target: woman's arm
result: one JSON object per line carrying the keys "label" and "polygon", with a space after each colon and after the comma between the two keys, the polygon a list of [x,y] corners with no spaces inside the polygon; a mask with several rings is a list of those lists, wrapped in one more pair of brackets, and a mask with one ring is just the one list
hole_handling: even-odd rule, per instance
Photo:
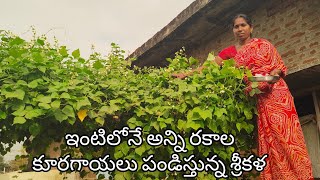
{"label": "woman's arm", "polygon": [[[205,67],[206,66],[202,65],[201,66],[195,69],[194,69],[190,72],[184,73],[172,74],[172,76],[182,79],[186,78],[186,77],[191,75],[195,72],[197,72],[201,73],[202,71]],[[213,63],[216,62],[217,64],[221,66],[223,61],[223,59],[221,57],[217,56],[211,61],[209,62]]]}

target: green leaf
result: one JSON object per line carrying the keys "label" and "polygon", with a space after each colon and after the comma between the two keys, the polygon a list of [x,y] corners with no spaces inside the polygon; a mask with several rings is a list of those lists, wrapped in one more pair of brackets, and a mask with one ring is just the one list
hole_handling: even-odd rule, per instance
{"label": "green leaf", "polygon": [[1,111],[0,112],[0,119],[6,119],[7,115],[5,112]]}
{"label": "green leaf", "polygon": [[212,119],[212,111],[210,110],[203,110],[199,112],[200,115],[204,120],[208,118],[208,119]]}
{"label": "green leaf", "polygon": [[38,84],[37,80],[35,80],[31,81],[28,85],[28,87],[33,89],[37,87],[38,85]]}
{"label": "green leaf", "polygon": [[67,51],[66,46],[61,46],[60,50],[59,48],[59,53],[63,56],[65,57],[68,56],[68,52]]}
{"label": "green leaf", "polygon": [[118,150],[120,151],[115,152],[114,155],[115,158],[118,159],[123,157],[123,155],[122,151]]}
{"label": "green leaf", "polygon": [[253,118],[253,113],[249,110],[251,109],[246,108],[245,107],[244,112],[246,119],[248,119],[249,120]]}
{"label": "green leaf", "polygon": [[211,131],[216,132],[218,132],[218,128],[215,119],[214,121],[213,119],[209,121],[208,127]]}
{"label": "green leaf", "polygon": [[207,61],[211,61],[212,62],[215,58],[213,53],[209,53],[207,59]]}
{"label": "green leaf", "polygon": [[95,69],[99,69],[104,67],[102,63],[100,61],[96,61],[93,65],[93,66]]}
{"label": "green leaf", "polygon": [[59,121],[60,122],[61,122],[67,119],[69,117],[63,113],[60,109],[58,109],[54,111],[54,113],[55,119]]}
{"label": "green leaf", "polygon": [[224,60],[223,63],[224,65],[222,66],[230,67],[234,67],[235,65],[235,61],[233,60]]}
{"label": "green leaf", "polygon": [[7,92],[9,91],[4,92],[6,98],[16,98],[22,100],[23,100],[25,95],[25,91],[22,90],[22,89],[18,89],[13,92]]}
{"label": "green leaf", "polygon": [[43,109],[50,109],[51,107],[49,104],[45,103],[39,103],[38,106]]}
{"label": "green leaf", "polygon": [[11,46],[15,45],[19,45],[23,43],[24,42],[26,41],[20,38],[21,37],[18,37],[14,38],[14,39],[10,41],[9,45]]}
{"label": "green leaf", "polygon": [[168,126],[163,122],[160,122],[159,125],[160,125],[160,129],[164,129]]}
{"label": "green leaf", "polygon": [[37,68],[43,73],[47,72],[46,71],[46,67],[45,66],[41,66]]}
{"label": "green leaf", "polygon": [[60,108],[60,102],[61,104],[60,100],[56,100],[52,102],[51,105],[52,108],[56,109]]}
{"label": "green leaf", "polygon": [[26,81],[22,80],[18,80],[17,83],[19,85],[27,85]]}
{"label": "green leaf", "polygon": [[236,123],[236,126],[239,132],[241,131],[242,127],[241,123]]}
{"label": "green leaf", "polygon": [[41,44],[39,45],[44,45],[44,40],[40,39],[37,39],[37,43]]}
{"label": "green leaf", "polygon": [[143,145],[135,149],[135,151],[139,156],[143,156],[141,155],[146,151],[146,147]]}
{"label": "green leaf", "polygon": [[24,111],[24,106],[21,106],[20,108],[12,113],[12,115],[17,116],[24,116],[25,115],[27,111],[25,109]]}
{"label": "green leaf", "polygon": [[27,110],[27,114],[26,112],[25,118],[30,119],[32,119],[40,116],[44,114],[43,110],[39,109],[33,109],[28,111]]}
{"label": "green leaf", "polygon": [[203,128],[203,124],[200,123],[202,122],[196,121],[197,122],[193,121],[188,121],[187,126],[187,128],[191,128],[195,130],[198,130],[199,128]]}
{"label": "green leaf", "polygon": [[29,128],[29,132],[34,136],[36,136],[40,133],[41,127],[38,123],[33,123]]}
{"label": "green leaf", "polygon": [[245,127],[244,127],[247,132],[248,133],[252,133],[254,129],[254,125],[250,124],[246,124],[248,125]]}
{"label": "green leaf", "polygon": [[13,123],[14,124],[24,124],[26,121],[27,120],[23,117],[15,117]]}
{"label": "green leaf", "polygon": [[126,180],[124,176],[123,177],[123,173],[119,174],[121,173],[117,173],[114,178],[114,179],[119,180]]}
{"label": "green leaf", "polygon": [[218,108],[218,106],[215,110],[214,115],[218,116],[217,117],[217,118],[221,118],[223,114],[227,114],[226,115],[228,114],[225,108]]}
{"label": "green leaf", "polygon": [[103,118],[99,117],[98,116],[95,120],[98,124],[103,125],[104,125],[104,121],[105,122]]}
{"label": "green leaf", "polygon": [[59,94],[57,92],[53,92],[50,97],[53,99],[54,98],[59,98]]}
{"label": "green leaf", "polygon": [[75,58],[79,58],[80,56],[80,51],[81,50],[77,49],[72,52],[72,56]]}
{"label": "green leaf", "polygon": [[60,96],[60,98],[66,99],[70,99],[70,95],[69,94],[64,92],[64,94],[63,92]]}
{"label": "green leaf", "polygon": [[49,96],[39,95],[37,99],[38,99],[38,101],[43,103],[47,103],[47,104],[51,102],[51,97]]}
{"label": "green leaf", "polygon": [[67,105],[62,109],[62,112],[66,115],[70,117],[75,117],[74,109],[71,107],[73,106]]}
{"label": "green leaf", "polygon": [[16,95],[17,98],[21,100],[23,100],[25,95],[25,92],[23,90],[19,89],[15,91]]}
{"label": "green leaf", "polygon": [[257,82],[253,82],[252,81],[251,86],[253,89],[258,87],[259,83]]}
{"label": "green leaf", "polygon": [[155,128],[159,133],[160,129],[160,128],[158,123],[154,121],[154,122],[151,123],[150,126]]}
{"label": "green leaf", "polygon": [[76,107],[78,111],[79,110],[83,107],[87,106],[91,106],[91,104],[87,97],[82,98],[79,102],[78,100],[77,105]]}
{"label": "green leaf", "polygon": [[182,120],[179,119],[178,122],[178,126],[177,126],[179,130],[184,130],[186,126],[186,121]]}

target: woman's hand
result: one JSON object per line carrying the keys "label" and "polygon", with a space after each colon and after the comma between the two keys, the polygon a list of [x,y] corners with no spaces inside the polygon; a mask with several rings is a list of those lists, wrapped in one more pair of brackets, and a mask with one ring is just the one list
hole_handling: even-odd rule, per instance
{"label": "woman's hand", "polygon": [[188,76],[184,73],[180,73],[176,74],[175,73],[170,76],[175,77],[180,79],[184,79]]}
{"label": "woman's hand", "polygon": [[271,71],[270,74],[270,75],[275,76],[281,76],[282,75],[282,71],[278,69],[275,69]]}
{"label": "woman's hand", "polygon": [[[270,74],[270,75],[275,76],[280,76],[281,78],[282,74],[282,71],[278,69],[275,69],[271,71]],[[269,84],[273,84],[277,82],[279,81],[277,81],[275,82],[269,82]]]}

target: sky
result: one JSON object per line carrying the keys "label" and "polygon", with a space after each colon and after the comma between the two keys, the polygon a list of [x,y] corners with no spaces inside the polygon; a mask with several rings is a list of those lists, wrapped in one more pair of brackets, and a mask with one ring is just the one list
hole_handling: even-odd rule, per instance
{"label": "sky", "polygon": [[[110,44],[113,42],[118,44],[128,55],[148,40],[194,1],[195,0],[0,0],[0,29],[4,30],[8,30],[21,37],[28,40],[32,38],[32,33],[31,26],[34,26],[38,35],[46,34],[50,42],[53,42],[53,37],[57,38],[60,45],[66,45],[70,51],[80,48],[81,56],[86,58],[90,56],[92,44],[96,51],[106,56],[110,50]],[[14,159],[15,154],[20,151],[22,145],[18,145],[13,148],[13,152],[6,155],[4,160],[8,161]]]}
{"label": "sky", "polygon": [[88,57],[92,51],[91,48],[93,44],[96,51],[104,55],[108,54],[112,42],[117,43],[128,55],[144,43],[165,26],[182,11],[191,4],[195,0],[89,0],[0,0],[0,29],[9,30],[25,39],[30,39],[32,36],[31,26],[34,26],[38,35],[46,34],[49,40],[53,42],[54,35],[58,40],[60,45],[66,45],[71,51],[79,48],[83,57]]}

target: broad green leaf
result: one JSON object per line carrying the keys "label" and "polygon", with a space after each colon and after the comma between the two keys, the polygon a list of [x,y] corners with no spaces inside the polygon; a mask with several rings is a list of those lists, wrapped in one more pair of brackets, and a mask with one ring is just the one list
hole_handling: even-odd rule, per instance
{"label": "broad green leaf", "polygon": [[52,102],[51,105],[52,108],[56,109],[60,108],[60,102],[61,104],[60,100],[56,100]]}
{"label": "broad green leaf", "polygon": [[26,81],[22,80],[18,80],[17,83],[19,85],[28,85]]}
{"label": "broad green leaf", "polygon": [[76,121],[76,118],[74,117],[69,117],[67,120],[69,124],[73,125]]}
{"label": "broad green leaf", "polygon": [[6,119],[7,115],[5,112],[1,111],[0,112],[0,119]]}
{"label": "broad green leaf", "polygon": [[105,122],[103,118],[99,117],[98,116],[95,120],[98,124],[103,125],[104,125],[104,121]]}
{"label": "broad green leaf", "polygon": [[199,112],[200,115],[204,120],[208,118],[208,119],[212,119],[212,111],[210,110],[203,110]]}
{"label": "broad green leaf", "polygon": [[24,106],[22,106],[22,107],[12,113],[12,115],[17,116],[24,116],[27,112],[24,108]]}
{"label": "broad green leaf", "polygon": [[70,95],[69,94],[64,92],[64,94],[63,92],[60,96],[60,98],[66,99],[70,99]]}
{"label": "broad green leaf", "polygon": [[250,124],[247,124],[244,128],[247,132],[248,133],[252,133],[254,129],[254,125]]}
{"label": "broad green leaf", "polygon": [[208,127],[211,131],[216,132],[218,132],[218,128],[215,120],[213,119],[211,120],[209,120]]}
{"label": "broad green leaf", "polygon": [[55,119],[60,122],[61,122],[65,120],[69,117],[63,113],[60,109],[56,109],[54,112]]}
{"label": "broad green leaf", "polygon": [[186,126],[186,121],[179,119],[178,122],[178,126],[177,126],[179,130],[184,130]]}
{"label": "broad green leaf", "polygon": [[13,123],[14,124],[24,124],[26,121],[27,120],[23,117],[15,117]]}
{"label": "broad green leaf", "polygon": [[41,44],[39,45],[44,45],[44,40],[40,39],[37,39],[37,43]]}
{"label": "broad green leaf", "polygon": [[50,109],[51,107],[49,104],[45,103],[39,103],[38,106],[43,109]]}
{"label": "broad green leaf", "polygon": [[79,58],[80,56],[80,51],[81,50],[77,49],[72,52],[72,56],[75,58]]}
{"label": "broad green leaf", "polygon": [[43,110],[39,109],[34,109],[27,111],[27,113],[25,114],[25,118],[28,119],[32,119],[40,116],[44,114]]}
{"label": "broad green leaf", "polygon": [[102,63],[100,61],[96,61],[93,65],[93,66],[95,69],[99,69],[104,67]]}
{"label": "broad green leaf", "polygon": [[13,102],[12,107],[11,106],[12,110],[17,110],[22,109],[22,111],[25,107],[25,103],[24,102],[19,100],[20,101],[17,101]]}
{"label": "broad green leaf", "polygon": [[91,104],[87,97],[85,97],[83,98],[77,102],[77,110],[79,110],[83,107],[87,106],[91,106]]}
{"label": "broad green leaf", "polygon": [[258,82],[252,82],[251,85],[252,88],[257,88],[259,84]]}
{"label": "broad green leaf", "polygon": [[161,122],[159,123],[160,129],[165,129],[167,126],[164,122]]}
{"label": "broad green leaf", "polygon": [[224,114],[228,114],[225,108],[218,108],[218,106],[215,110],[214,114],[215,116],[216,114],[217,118],[222,118],[220,117]]}
{"label": "broad green leaf", "polygon": [[38,123],[34,123],[30,126],[29,127],[29,132],[34,136],[36,136],[40,133],[41,127]]}
{"label": "broad green leaf", "polygon": [[150,126],[155,128],[159,133],[160,129],[160,128],[158,123],[154,121],[154,122],[151,123]]}
{"label": "broad green leaf", "polygon": [[114,177],[114,179],[119,180],[126,180],[124,176],[123,177],[123,173],[119,174],[121,173],[117,173]]}
{"label": "broad green leaf", "polygon": [[236,123],[236,126],[239,132],[241,131],[242,127],[241,123]]}
{"label": "broad green leaf", "polygon": [[123,155],[122,151],[118,150],[120,151],[115,152],[114,155],[115,158],[118,159],[123,157]]}
{"label": "broad green leaf", "polygon": [[66,46],[61,46],[60,50],[59,51],[60,54],[65,57],[68,56],[68,52],[67,51]]}
{"label": "broad green leaf", "polygon": [[43,73],[45,73],[47,68],[45,66],[41,66],[37,68]]}
{"label": "broad green leaf", "polygon": [[204,125],[200,123],[202,122],[188,121],[187,126],[187,128],[191,128],[195,130],[198,130],[200,128],[204,128],[202,126]]}
{"label": "broad green leaf", "polygon": [[244,113],[246,117],[246,119],[248,119],[249,120],[253,118],[253,113],[249,110],[251,109],[246,108],[244,109]]}
{"label": "broad green leaf", "polygon": [[75,115],[73,107],[69,105],[66,105],[62,110],[63,113],[69,117],[75,117]]}
{"label": "broad green leaf", "polygon": [[50,97],[53,98],[59,98],[59,94],[57,92],[53,92]]}
{"label": "broad green leaf", "polygon": [[135,151],[139,156],[143,156],[141,155],[146,151],[146,147],[143,145],[135,149]]}
{"label": "broad green leaf", "polygon": [[16,98],[22,100],[23,100],[25,95],[25,91],[22,90],[22,89],[18,89],[13,92],[4,92],[6,98]]}
{"label": "broad green leaf", "polygon": [[37,99],[38,99],[39,102],[45,103],[49,104],[47,103],[51,103],[51,97],[49,96],[39,95]]}
{"label": "broad green leaf", "polygon": [[37,87],[38,85],[38,84],[37,80],[35,80],[31,81],[28,85],[28,87],[33,89]]}
{"label": "broad green leaf", "polygon": [[19,45],[23,43],[24,42],[26,41],[20,38],[21,37],[17,37],[15,38],[12,40],[11,40],[9,44],[11,45],[9,46],[18,45]]}
{"label": "broad green leaf", "polygon": [[207,59],[207,61],[211,61],[212,62],[215,58],[213,54],[214,53],[209,53]]}

